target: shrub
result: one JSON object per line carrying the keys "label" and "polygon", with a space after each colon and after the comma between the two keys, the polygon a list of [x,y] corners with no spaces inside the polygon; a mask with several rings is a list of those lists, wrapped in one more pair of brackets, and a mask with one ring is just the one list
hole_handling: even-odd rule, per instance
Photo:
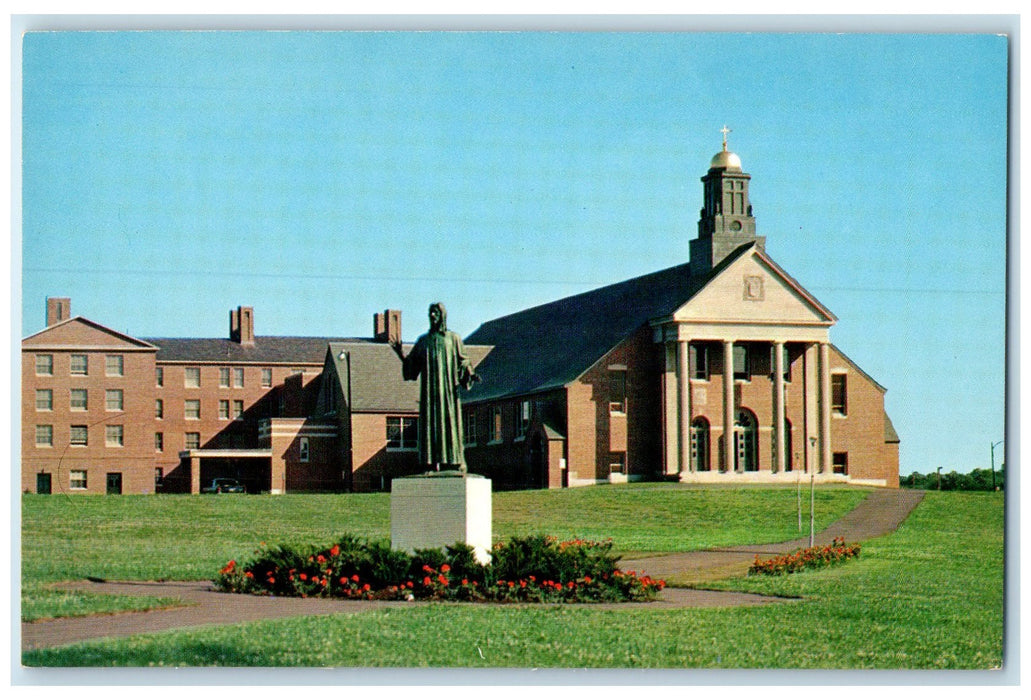
{"label": "shrub", "polygon": [[753,565],[749,568],[748,575],[779,575],[793,573],[807,569],[816,569],[838,564],[859,556],[861,547],[859,543],[847,545],[843,538],[835,538],[831,545],[820,546],[800,549],[788,554],[761,561],[757,554]]}
{"label": "shrub", "polygon": [[363,542],[347,534],[330,548],[294,548],[283,546],[258,550],[254,561],[241,567],[231,560],[213,580],[219,591],[282,596],[497,602],[610,602],[651,600],[665,585],[664,581],[616,569],[619,557],[611,553],[612,542],[564,541],[542,535],[517,538],[493,546],[491,564],[483,565],[476,560],[472,546],[460,543],[441,549],[417,550],[413,556],[378,542]]}

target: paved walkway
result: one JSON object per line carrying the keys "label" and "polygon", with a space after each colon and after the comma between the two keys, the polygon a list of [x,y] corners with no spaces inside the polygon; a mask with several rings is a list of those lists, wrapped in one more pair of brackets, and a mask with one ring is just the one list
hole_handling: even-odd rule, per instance
{"label": "paved walkway", "polygon": [[[96,638],[122,636],[196,626],[227,624],[295,616],[355,613],[376,609],[428,604],[423,602],[365,601],[263,597],[222,593],[212,590],[210,582],[84,582],[66,586],[97,593],[177,598],[186,603],[185,607],[70,618],[62,618],[22,624],[22,650],[29,650],[63,645]],[[763,556],[788,552],[809,544],[807,537],[786,543],[682,553],[619,562],[622,569],[647,573],[656,578],[684,576],[702,581],[746,570],[757,553]],[[873,538],[893,531],[917,505],[923,496],[923,492],[904,490],[875,490],[857,508],[816,536],[817,544],[830,543],[834,537],[843,537],[850,542]],[[642,605],[650,608],[718,607],[780,603],[795,600],[742,593],[666,587],[658,601],[642,604],[592,605],[592,610]]]}

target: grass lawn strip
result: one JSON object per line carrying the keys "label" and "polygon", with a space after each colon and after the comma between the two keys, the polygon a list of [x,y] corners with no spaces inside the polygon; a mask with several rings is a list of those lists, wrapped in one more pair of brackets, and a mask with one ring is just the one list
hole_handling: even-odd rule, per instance
{"label": "grass lawn strip", "polygon": [[366,614],[311,617],[163,633],[27,653],[22,658],[29,666],[297,666],[723,668],[987,669],[1002,664],[1003,495],[999,494],[930,493],[897,533],[865,543],[861,557],[844,566],[777,577],[751,577],[722,583],[721,587],[769,594],[804,596],[805,603],[720,609],[650,610],[645,607],[615,611],[567,607],[426,605],[414,608],[373,611]]}
{"label": "grass lawn strip", "polygon": [[[113,580],[210,580],[229,559],[247,558],[262,541],[271,544],[310,544],[330,541],[345,532],[372,539],[389,540],[389,494],[327,494],[263,496],[123,496],[116,498],[27,495],[22,496],[22,584],[32,600],[22,605],[37,617],[111,612],[117,601],[101,601],[94,597],[66,599],[48,608],[47,597],[33,594],[43,584],[76,581],[91,577]],[[793,488],[748,488],[696,487],[673,484],[636,484],[550,491],[501,492],[494,494],[494,540],[544,531],[561,539],[614,539],[616,551],[669,552],[787,540],[797,536],[796,494]],[[823,528],[853,508],[866,496],[866,490],[830,487],[817,492],[817,528]],[[139,610],[139,598],[122,609]]]}

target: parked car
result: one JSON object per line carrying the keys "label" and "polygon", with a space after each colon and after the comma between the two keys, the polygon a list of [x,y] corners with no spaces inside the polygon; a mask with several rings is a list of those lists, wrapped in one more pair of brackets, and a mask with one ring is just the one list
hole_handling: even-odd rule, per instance
{"label": "parked car", "polygon": [[201,488],[201,493],[245,493],[246,489],[238,480],[229,478],[215,478],[209,486]]}

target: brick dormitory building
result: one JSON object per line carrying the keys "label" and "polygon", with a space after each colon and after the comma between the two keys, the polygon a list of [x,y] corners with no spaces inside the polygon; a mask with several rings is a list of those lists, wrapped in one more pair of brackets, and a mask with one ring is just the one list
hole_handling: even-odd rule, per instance
{"label": "brick dormitory building", "polygon": [[[466,339],[466,349],[483,380],[463,396],[466,454],[470,470],[492,477],[496,488],[555,488],[651,478],[701,483],[791,482],[812,471],[818,480],[898,487],[899,439],[884,409],[884,389],[829,341],[834,315],[772,260],[757,232],[749,197],[749,176],[725,143],[702,180],[704,205],[687,263],[488,321]],[[43,493],[196,493],[217,477],[235,477],[251,492],[388,490],[392,477],[420,472],[417,458],[418,382],[405,382],[387,339],[400,336],[401,312],[375,313],[373,338],[256,336],[253,308],[233,309],[226,338],[135,338],[70,313],[70,298],[48,298],[46,328],[22,340],[22,490]]]}

